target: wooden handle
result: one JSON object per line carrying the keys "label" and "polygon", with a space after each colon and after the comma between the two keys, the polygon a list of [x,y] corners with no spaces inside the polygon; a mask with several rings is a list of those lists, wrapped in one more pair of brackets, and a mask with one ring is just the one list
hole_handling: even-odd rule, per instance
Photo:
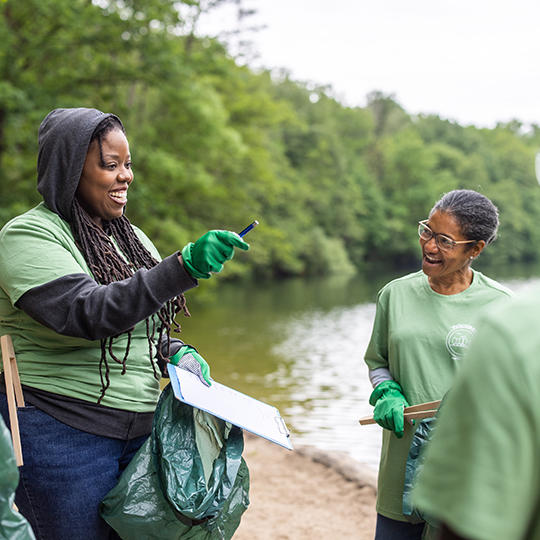
{"label": "wooden handle", "polygon": [[[428,402],[404,408],[404,417],[409,420],[414,419],[418,419],[429,418],[435,416],[437,409],[440,404],[440,400],[436,401]],[[376,424],[376,423],[373,417],[364,417],[359,420],[360,425],[365,425]]]}
{"label": "wooden handle", "polygon": [[438,401],[433,401],[410,406],[404,409],[405,412],[411,412],[436,409],[438,408],[441,402],[441,400],[436,400]]}
{"label": "wooden handle", "polygon": [[[421,419],[430,418],[436,415],[437,409],[431,409],[433,410],[420,411],[408,413],[404,413],[404,418],[408,420],[417,419]],[[377,424],[373,417],[360,418],[359,423],[362,425],[366,425]]]}
{"label": "wooden handle", "polygon": [[17,466],[23,466],[23,461],[17,412],[17,406],[24,407],[24,402],[13,346],[12,341],[9,335],[5,335],[0,338],[2,354],[4,375],[9,412],[10,426],[14,450]]}

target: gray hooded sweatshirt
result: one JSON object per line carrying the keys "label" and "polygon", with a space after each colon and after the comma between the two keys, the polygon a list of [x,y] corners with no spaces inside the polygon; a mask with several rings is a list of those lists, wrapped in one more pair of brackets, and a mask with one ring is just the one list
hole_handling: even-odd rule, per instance
{"label": "gray hooded sweatshirt", "polygon": [[71,217],[71,208],[81,175],[92,134],[99,123],[109,117],[113,117],[121,123],[118,117],[112,114],[103,113],[95,109],[79,108],[72,109],[56,109],[49,113],[42,122],[39,129],[38,138],[39,149],[37,166],[38,178],[38,190],[48,208],[69,222]]}

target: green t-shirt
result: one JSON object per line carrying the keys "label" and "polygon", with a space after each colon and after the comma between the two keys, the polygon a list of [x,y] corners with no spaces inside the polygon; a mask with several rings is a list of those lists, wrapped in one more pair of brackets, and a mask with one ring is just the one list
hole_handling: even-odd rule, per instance
{"label": "green t-shirt", "polygon": [[[379,292],[375,319],[371,339],[365,354],[365,361],[370,369],[388,368],[395,381],[399,382],[410,405],[441,399],[451,386],[464,354],[475,331],[475,321],[488,305],[511,295],[509,290],[475,270],[471,285],[463,292],[453,295],[442,295],[432,290],[424,273],[419,271],[390,282]],[[406,422],[404,438],[399,439],[390,431],[384,429],[378,483],[377,511],[384,516],[394,519],[407,521],[411,519],[402,513],[402,500],[406,460],[415,428]]]}
{"label": "green t-shirt", "polygon": [[[22,384],[43,390],[96,403],[101,389],[99,365],[101,355],[100,340],[89,340],[62,335],[42,325],[14,306],[17,301],[26,291],[70,274],[91,273],[81,253],[76,245],[68,223],[41,204],[10,221],[0,232],[0,335],[10,334],[14,345]],[[159,384],[154,377],[151,363],[145,321],[135,325],[132,335],[126,373],[121,375],[122,366],[108,357],[111,383],[101,403],[105,406],[136,412],[149,412],[154,410],[159,394]],[[123,358],[127,342],[127,335],[123,334],[114,340],[113,351],[118,358]],[[148,238],[139,230],[134,228],[140,240],[155,258],[160,261],[159,254]]]}
{"label": "green t-shirt", "polygon": [[467,356],[467,362],[441,409],[436,430],[427,450],[424,466],[413,494],[414,502],[426,513],[446,523],[460,535],[477,540],[540,539],[540,289],[535,289],[533,293],[515,300],[491,312],[479,324],[479,329]]}

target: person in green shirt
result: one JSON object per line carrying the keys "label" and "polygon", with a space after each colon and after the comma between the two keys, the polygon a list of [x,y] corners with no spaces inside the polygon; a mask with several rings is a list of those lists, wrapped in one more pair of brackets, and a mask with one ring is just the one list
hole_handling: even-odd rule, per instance
{"label": "person in green shirt", "polygon": [[[55,109],[41,122],[38,138],[38,189],[44,200],[34,208],[8,222],[0,232],[0,334],[10,334],[14,347],[27,407],[18,410],[24,464],[15,504],[30,523],[37,538],[81,540],[103,539],[114,533],[100,517],[97,506],[151,432],[153,415],[160,391],[159,381],[168,361],[196,373],[203,384],[211,385],[208,365],[196,349],[169,334],[179,327],[174,318],[180,312],[189,315],[183,293],[220,270],[236,249],[249,247],[236,232],[213,230],[162,260],[149,238],[126,218],[125,209],[134,177],[129,146],[120,118],[91,108]],[[0,412],[9,425],[7,403],[0,384]]]}
{"label": "person in green shirt", "polygon": [[10,434],[1,416],[0,419],[0,540],[35,540],[35,537],[27,521],[17,510],[14,506],[15,491],[19,482],[19,475]]}
{"label": "person in green shirt", "polygon": [[425,459],[413,492],[413,500],[423,513],[442,524],[441,540],[540,540],[540,398],[540,332],[540,287],[532,290],[488,312],[478,324],[478,331],[467,354],[466,363],[442,406],[432,438],[426,450]]}
{"label": "person in green shirt", "polygon": [[455,190],[446,194],[434,205],[427,219],[419,222],[418,229],[422,258],[422,270],[392,281],[382,288],[377,297],[376,312],[371,338],[364,357],[374,389],[369,400],[374,407],[374,419],[384,428],[378,482],[376,540],[421,538],[425,523],[403,513],[403,497],[406,462],[415,428],[404,420],[403,409],[407,406],[441,399],[451,386],[476,328],[476,317],[493,304],[510,296],[509,290],[471,267],[471,262],[495,239],[498,227],[498,211],[491,201],[478,192],[470,190]]}

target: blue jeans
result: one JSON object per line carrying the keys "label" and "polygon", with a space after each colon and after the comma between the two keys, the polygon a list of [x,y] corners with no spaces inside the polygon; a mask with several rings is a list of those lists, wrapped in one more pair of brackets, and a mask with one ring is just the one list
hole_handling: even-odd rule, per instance
{"label": "blue jeans", "polygon": [[381,515],[382,514],[377,514],[377,522],[376,527],[375,540],[421,540],[425,524],[423,523],[415,524],[391,519]]}
{"label": "blue jeans", "polygon": [[[20,512],[30,523],[37,540],[107,540],[118,538],[116,534],[99,515],[99,503],[116,484],[120,475],[148,436],[126,441],[93,435],[76,429],[60,422],[33,406],[18,409],[24,466],[19,468],[20,480],[16,493],[15,502]],[[9,419],[6,396],[0,393],[0,412],[9,428]]]}

